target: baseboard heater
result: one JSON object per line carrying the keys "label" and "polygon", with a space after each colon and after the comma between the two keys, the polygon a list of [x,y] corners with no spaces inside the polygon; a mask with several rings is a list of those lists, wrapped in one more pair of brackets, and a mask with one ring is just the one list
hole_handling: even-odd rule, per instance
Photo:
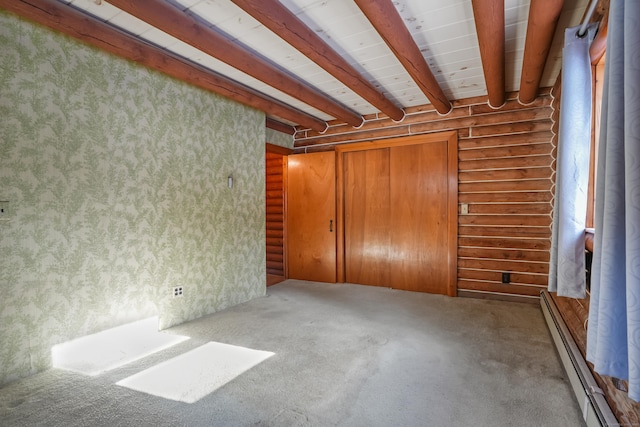
{"label": "baseboard heater", "polygon": [[588,427],[597,426],[618,426],[619,424],[594,378],[550,295],[547,291],[542,291],[540,301],[541,307],[548,327],[578,403],[582,411],[583,417]]}

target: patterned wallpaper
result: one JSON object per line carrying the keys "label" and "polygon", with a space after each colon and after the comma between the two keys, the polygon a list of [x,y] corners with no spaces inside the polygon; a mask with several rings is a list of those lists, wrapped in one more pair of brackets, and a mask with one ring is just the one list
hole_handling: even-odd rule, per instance
{"label": "patterned wallpaper", "polygon": [[[264,183],[264,114],[96,50],[0,11],[0,200],[9,200],[9,221],[0,221],[0,385],[50,366],[51,345],[138,319],[159,314],[162,329],[265,294]],[[171,291],[173,286],[184,285],[184,298],[172,298]],[[227,175],[234,175],[235,185],[228,189]]]}
{"label": "patterned wallpaper", "polygon": [[276,145],[292,149],[294,146],[294,139],[293,135],[286,134],[266,127],[266,142]]}

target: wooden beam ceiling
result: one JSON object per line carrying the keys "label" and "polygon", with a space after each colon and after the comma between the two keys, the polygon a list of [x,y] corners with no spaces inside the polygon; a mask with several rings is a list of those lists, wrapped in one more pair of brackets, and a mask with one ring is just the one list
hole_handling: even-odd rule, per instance
{"label": "wooden beam ceiling", "polygon": [[194,17],[182,11],[170,3],[163,0],[108,0],[111,4],[145,22],[255,78],[279,90],[353,126],[359,126],[364,122],[364,118],[315,89],[298,80],[255,53],[248,50],[221,33],[213,29]]}
{"label": "wooden beam ceiling", "polygon": [[479,44],[489,101],[489,105],[493,108],[500,108],[505,102],[505,25],[504,0],[472,0],[474,18]]}
{"label": "wooden beam ceiling", "polygon": [[295,128],[292,126],[283,123],[268,117],[266,117],[266,127],[270,129],[291,135],[295,134]]}
{"label": "wooden beam ceiling", "polygon": [[527,31],[520,84],[519,102],[526,105],[534,102],[537,96],[540,83],[557,25],[560,14],[563,6],[564,0],[531,0],[529,12]]}
{"label": "wooden beam ceiling", "polygon": [[404,111],[378,91],[373,85],[294,14],[290,11],[277,0],[230,0],[235,4],[329,73],[365,100],[396,121],[402,120],[404,116]]}
{"label": "wooden beam ceiling", "polygon": [[327,128],[326,122],[290,107],[281,102],[261,94],[256,91],[194,64],[172,55],[165,51],[143,42],[128,34],[87,15],[64,3],[54,0],[0,0],[0,7],[27,19],[129,60],[136,62],[178,79],[281,118],[303,125],[321,132]]}
{"label": "wooden beam ceiling", "polygon": [[391,0],[355,0],[355,2],[371,23],[398,59],[438,112],[444,115],[449,113],[452,109],[452,104],[447,98],[431,71],[422,54]]}

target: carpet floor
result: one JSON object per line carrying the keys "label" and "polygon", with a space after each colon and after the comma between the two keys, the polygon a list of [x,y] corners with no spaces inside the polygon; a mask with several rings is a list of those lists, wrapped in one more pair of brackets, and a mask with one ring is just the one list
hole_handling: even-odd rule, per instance
{"label": "carpet floor", "polygon": [[[172,328],[164,333],[184,335],[191,339],[95,377],[54,368],[0,388],[0,426],[425,426],[580,426],[584,425],[538,306],[507,302],[448,297],[357,285],[329,284],[289,280],[268,288],[266,296]],[[115,384],[207,345],[212,342],[269,353],[234,379],[190,403]],[[205,369],[217,369],[211,361]]]}

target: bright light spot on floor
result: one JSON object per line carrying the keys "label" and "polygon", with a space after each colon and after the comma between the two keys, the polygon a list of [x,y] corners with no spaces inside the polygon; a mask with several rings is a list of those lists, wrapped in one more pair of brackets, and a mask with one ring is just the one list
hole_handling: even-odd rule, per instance
{"label": "bright light spot on floor", "polygon": [[275,354],[271,352],[255,350],[216,342],[210,342],[202,346],[120,381],[118,385],[149,394],[177,401],[188,403],[194,403]]}
{"label": "bright light spot on floor", "polygon": [[158,317],[153,317],[148,319],[142,320],[90,335],[57,345],[52,348],[52,359],[53,367],[81,373],[93,376],[111,370],[172,346],[188,339],[189,337],[158,332]]}

